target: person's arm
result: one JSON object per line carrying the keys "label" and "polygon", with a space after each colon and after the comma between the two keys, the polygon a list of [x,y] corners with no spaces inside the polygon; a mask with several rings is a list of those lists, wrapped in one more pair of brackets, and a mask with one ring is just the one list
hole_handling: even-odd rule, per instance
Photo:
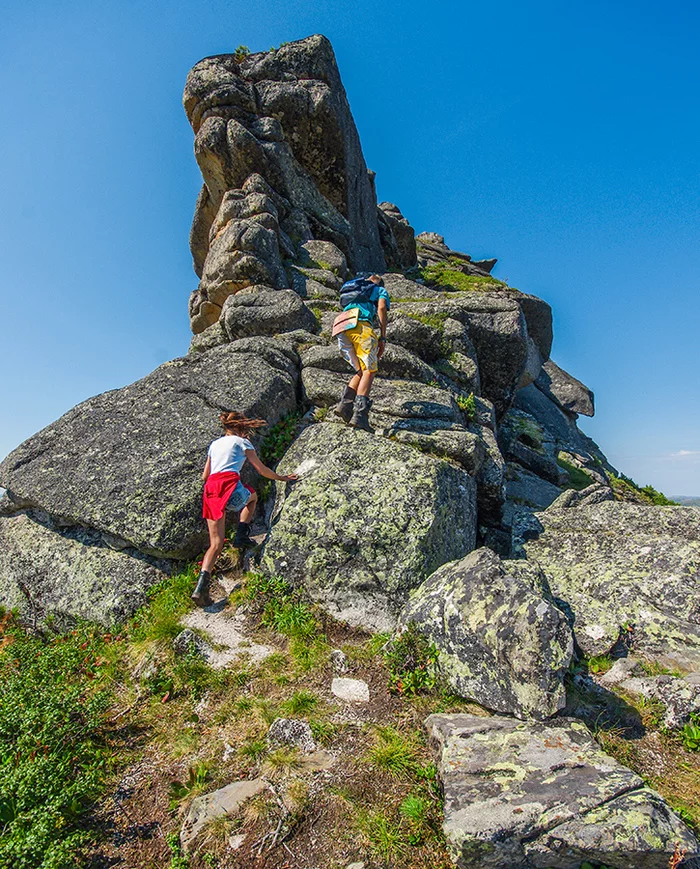
{"label": "person's arm", "polygon": [[386,299],[380,297],[378,301],[377,310],[377,315],[380,327],[380,334],[378,350],[378,356],[380,359],[384,352],[386,340],[386,335],[388,315],[388,311]]}
{"label": "person's arm", "polygon": [[299,478],[296,474],[292,474],[284,476],[278,474],[267,467],[261,462],[254,449],[245,449],[246,457],[254,469],[262,476],[268,479],[279,481],[294,481]]}
{"label": "person's arm", "polygon": [[201,476],[202,479],[205,483],[210,474],[211,470],[211,459],[208,455],[204,469]]}

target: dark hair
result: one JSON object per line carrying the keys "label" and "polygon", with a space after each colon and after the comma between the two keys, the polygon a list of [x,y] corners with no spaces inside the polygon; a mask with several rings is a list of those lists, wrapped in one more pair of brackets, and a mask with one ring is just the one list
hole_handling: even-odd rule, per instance
{"label": "dark hair", "polygon": [[243,413],[232,411],[221,413],[219,418],[222,425],[227,433],[229,432],[241,437],[247,437],[257,429],[261,428],[268,423],[263,419],[250,419],[245,417]]}

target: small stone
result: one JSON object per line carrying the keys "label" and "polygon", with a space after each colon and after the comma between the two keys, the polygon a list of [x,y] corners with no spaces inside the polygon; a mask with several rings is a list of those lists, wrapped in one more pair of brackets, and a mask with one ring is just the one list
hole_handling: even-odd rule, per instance
{"label": "small stone", "polygon": [[233,835],[228,838],[228,845],[231,851],[235,851],[239,849],[243,844],[246,838],[246,834],[236,834],[238,835]]}
{"label": "small stone", "polygon": [[639,667],[639,662],[634,658],[629,657],[616,660],[611,669],[597,680],[601,685],[610,686],[617,685],[632,676]]}
{"label": "small stone", "polygon": [[346,867],[346,869],[365,869],[365,863],[363,862],[353,862]]}
{"label": "small stone", "polygon": [[224,744],[224,750],[222,760],[225,762],[229,761],[231,758],[235,756],[236,752],[235,746],[230,745],[227,741]]}
{"label": "small stone", "polygon": [[334,678],[331,687],[332,693],[338,698],[347,702],[356,703],[368,703],[370,698],[369,691],[369,686],[362,680],[347,678]]}
{"label": "small stone", "polygon": [[192,630],[190,628],[186,628],[173,639],[172,647],[176,654],[180,655],[184,655],[191,652],[195,654],[207,661],[210,655],[214,651],[210,645]]}
{"label": "small stone", "polygon": [[347,672],[349,668],[346,655],[341,649],[336,649],[331,652],[330,658],[334,671],[341,674]]}
{"label": "small stone", "polygon": [[312,732],[308,723],[302,720],[277,718],[272,723],[267,734],[268,744],[273,745],[286,745],[296,747],[307,753],[315,751],[316,747]]}
{"label": "small stone", "polygon": [[263,791],[266,783],[261,779],[234,782],[213,792],[195,798],[190,805],[180,835],[180,840],[183,851],[188,853],[191,845],[199,833],[207,824],[220,817],[227,815],[233,815],[239,810],[246,800]]}

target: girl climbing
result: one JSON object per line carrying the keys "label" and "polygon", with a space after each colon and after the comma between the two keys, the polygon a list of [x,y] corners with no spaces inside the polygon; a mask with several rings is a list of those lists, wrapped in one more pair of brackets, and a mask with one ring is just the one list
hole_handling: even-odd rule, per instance
{"label": "girl climbing", "polygon": [[219,418],[226,434],[210,443],[202,478],[205,483],[203,497],[203,517],[207,520],[210,544],[204,556],[197,584],[191,598],[197,603],[203,603],[208,597],[212,569],[224,546],[226,508],[240,512],[239,522],[233,542],[234,546],[244,548],[255,544],[250,538],[249,533],[257,502],[257,495],[253,489],[241,482],[240,473],[246,459],[261,476],[273,480],[289,482],[298,479],[296,474],[281,476],[265,466],[260,460],[249,438],[252,433],[267,423],[261,419],[248,419],[240,412],[222,412]]}

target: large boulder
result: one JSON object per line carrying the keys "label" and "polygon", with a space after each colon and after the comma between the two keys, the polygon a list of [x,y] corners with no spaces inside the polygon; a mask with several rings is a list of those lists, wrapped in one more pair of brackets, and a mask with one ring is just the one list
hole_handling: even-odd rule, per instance
{"label": "large boulder", "polygon": [[455,562],[443,565],[412,594],[401,615],[402,625],[412,622],[438,648],[440,669],[455,692],[488,708],[520,717],[546,718],[555,714],[565,706],[564,677],[573,653],[573,641],[570,629],[562,613],[526,582],[512,574],[492,550],[482,548]]}
{"label": "large boulder", "polygon": [[373,630],[392,629],[409,592],[443,563],[463,556],[474,548],[476,529],[475,482],[469,475],[447,463],[400,444],[344,426],[326,423],[308,427],[287,452],[278,468],[280,473],[300,472],[300,480],[280,489],[262,567],[302,586],[332,614],[344,621]]}
{"label": "large boulder", "polygon": [[425,723],[444,793],[444,829],[448,845],[458,869],[579,869],[585,860],[622,869],[668,869],[677,842],[690,860],[698,855],[698,842],[693,834],[657,793],[646,787],[640,777],[604,753],[583,724],[567,719],[525,724],[514,719],[453,714],[429,716]]}
{"label": "large boulder", "polygon": [[0,604],[9,609],[17,609],[28,623],[43,622],[50,616],[60,628],[68,627],[76,618],[97,622],[106,627],[122,622],[147,600],[146,591],[170,573],[171,564],[146,557],[129,547],[117,549],[107,543],[100,533],[77,527],[65,528],[56,526],[45,514],[24,511],[16,515],[0,516]]}
{"label": "large boulder", "polygon": [[588,506],[553,507],[536,515],[542,530],[524,545],[528,558],[537,562],[545,572],[554,595],[571,614],[576,640],[587,655],[607,653],[622,635],[644,657],[660,660],[673,668],[700,670],[700,511],[685,507],[660,507],[605,501]]}
{"label": "large boulder", "polygon": [[106,533],[143,552],[162,557],[182,559],[194,556],[202,547],[207,535],[201,517],[201,473],[209,442],[220,434],[218,416],[221,410],[237,409],[252,417],[264,417],[271,425],[296,408],[297,356],[270,339],[251,338],[168,362],[135,384],[88,399],[14,450],[0,465],[0,482],[8,490],[8,509],[40,508],[66,525],[78,525]]}

